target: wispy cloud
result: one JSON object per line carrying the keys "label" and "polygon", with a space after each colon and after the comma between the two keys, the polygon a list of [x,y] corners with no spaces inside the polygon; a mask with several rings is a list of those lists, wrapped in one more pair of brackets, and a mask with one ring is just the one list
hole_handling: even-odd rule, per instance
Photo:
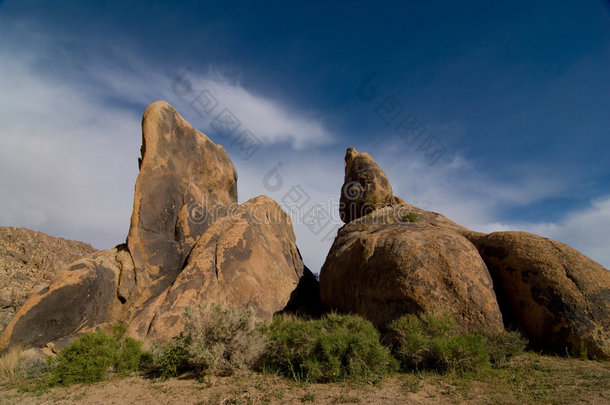
{"label": "wispy cloud", "polygon": [[[174,72],[167,74],[161,73],[161,69],[152,69],[146,61],[133,56],[134,52],[119,51],[115,49],[113,53],[118,62],[111,64],[101,61],[88,67],[89,75],[96,83],[96,88],[104,91],[106,96],[114,98],[120,97],[135,103],[147,104],[156,99],[162,98],[170,102],[184,115],[209,135],[214,136],[213,120],[226,109],[239,121],[239,131],[248,130],[265,145],[285,143],[298,150],[330,143],[335,137],[318,117],[290,105],[287,100],[277,100],[261,94],[256,94],[243,86],[239,80],[232,80],[220,71],[212,69],[197,71],[189,66],[176,68]],[[202,100],[212,99],[215,107],[211,112],[201,108]]]}
{"label": "wispy cloud", "polygon": [[76,89],[65,86],[37,73],[30,60],[3,51],[0,56],[3,61],[0,65],[0,144],[0,224],[29,227],[56,235],[93,242],[97,247],[108,247],[121,242],[126,235],[132,202],[133,185],[137,171],[136,159],[140,142],[140,118],[134,114],[100,104]]}
{"label": "wispy cloud", "polygon": [[[263,143],[270,144],[281,142],[288,142],[296,149],[302,149],[309,146],[316,146],[329,143],[333,139],[333,135],[318,121],[304,112],[292,111],[278,101],[259,95],[254,94],[241,86],[239,82],[232,82],[218,73],[195,77],[193,81],[193,87],[201,91],[208,90],[218,99],[219,103],[229,109],[241,122],[243,127],[253,132]],[[209,125],[209,120],[205,123]]]}
{"label": "wispy cloud", "polygon": [[490,231],[489,224],[494,222],[501,212],[508,207],[523,206],[558,194],[564,191],[567,185],[541,174],[532,173],[502,181],[492,178],[465,157],[455,154],[441,163],[431,167],[416,153],[406,153],[400,148],[384,146],[379,149],[378,161],[389,176],[396,194],[408,201],[424,208],[442,213],[455,221],[479,231]]}
{"label": "wispy cloud", "polygon": [[[26,36],[31,25],[13,22],[11,35],[0,39],[0,211],[0,224],[28,227],[59,236],[87,241],[99,248],[107,248],[124,241],[129,224],[141,137],[140,121],[144,106],[157,99],[167,99],[198,128],[205,131],[210,122],[201,119],[191,105],[192,99],[176,94],[172,89],[172,82],[179,71],[169,73],[135,56],[135,52],[122,48],[110,48],[106,54],[90,55],[85,64],[75,63],[71,71],[54,72],[46,67],[66,56],[60,45],[53,42],[49,36],[34,34],[34,38]],[[236,81],[231,81],[217,72],[192,73],[188,76],[193,86],[192,98],[201,90],[208,89],[241,120],[243,126],[253,132],[267,145],[279,144],[285,153],[331,141],[332,136],[319,121],[296,109],[287,107],[287,102],[252,93]],[[257,160],[260,173],[268,169]],[[259,190],[250,195],[264,194],[265,190],[259,186]],[[247,180],[248,176],[240,169],[240,177]],[[237,166],[244,162],[233,156]]]}

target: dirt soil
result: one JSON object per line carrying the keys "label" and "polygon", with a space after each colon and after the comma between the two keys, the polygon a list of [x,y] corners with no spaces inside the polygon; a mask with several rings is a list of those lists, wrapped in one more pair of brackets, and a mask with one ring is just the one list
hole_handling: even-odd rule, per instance
{"label": "dirt soil", "polygon": [[7,404],[221,404],[299,404],[304,403],[327,404],[453,404],[466,402],[476,404],[552,403],[557,404],[610,404],[610,363],[525,354],[516,358],[508,365],[476,377],[466,377],[454,375],[439,376],[434,374],[403,374],[388,378],[376,384],[335,383],[331,384],[302,384],[277,376],[254,374],[244,376],[212,378],[202,382],[192,379],[152,380],[137,376],[118,378],[97,384],[53,388],[42,394],[23,392],[23,385],[0,388],[0,403]]}

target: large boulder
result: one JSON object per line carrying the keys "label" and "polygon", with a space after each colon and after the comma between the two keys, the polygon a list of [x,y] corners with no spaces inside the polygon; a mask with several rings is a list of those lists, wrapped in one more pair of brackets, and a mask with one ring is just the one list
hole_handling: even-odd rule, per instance
{"label": "large boulder", "polygon": [[144,113],[142,124],[143,143],[139,174],[135,186],[134,205],[127,242],[135,265],[139,286],[148,290],[150,297],[157,295],[175,280],[184,265],[186,259],[197,240],[216,219],[225,215],[232,205],[237,203],[237,175],[229,156],[221,146],[214,143],[206,136],[192,127],[174,108],[164,101],[157,101],[149,106]]}
{"label": "large boulder", "polygon": [[46,288],[28,299],[8,325],[0,340],[0,351],[13,344],[25,346],[42,346],[50,342],[81,332],[99,327],[109,326],[120,319],[123,311],[124,298],[117,295],[121,281],[128,273],[133,272],[133,263],[125,245],[120,245],[115,248],[98,252],[86,258],[76,261],[58,273],[54,281]]}
{"label": "large boulder", "polygon": [[503,330],[502,318],[496,299],[491,278],[485,264],[471,242],[459,233],[465,229],[439,214],[428,212],[406,204],[379,209],[370,214],[351,221],[340,230],[320,273],[320,292],[323,303],[330,309],[362,315],[380,327],[405,314],[420,314],[439,310],[449,312],[462,330]]}
{"label": "large boulder", "polygon": [[346,223],[352,220],[368,214],[381,207],[394,204],[396,201],[393,196],[393,191],[387,176],[368,153],[359,153],[353,148],[348,148],[346,152],[345,161],[345,177],[341,192],[339,210],[342,221]]}
{"label": "large boulder", "polygon": [[186,307],[211,302],[233,307],[252,308],[257,318],[268,320],[277,312],[284,308],[303,273],[304,267],[295,243],[295,238],[290,219],[277,203],[264,195],[250,200],[243,204],[231,215],[220,219],[209,228],[197,242],[190,255],[187,264],[174,283],[148,305],[135,319],[131,326],[129,335],[164,340],[180,334],[184,326],[182,316]]}
{"label": "large boulder", "polygon": [[479,250],[494,279],[502,310],[509,322],[514,322],[538,347],[564,354],[567,350],[574,353],[585,351],[593,357],[610,358],[610,271],[572,248],[562,243],[525,232],[497,232],[487,235],[471,235],[472,240]]}

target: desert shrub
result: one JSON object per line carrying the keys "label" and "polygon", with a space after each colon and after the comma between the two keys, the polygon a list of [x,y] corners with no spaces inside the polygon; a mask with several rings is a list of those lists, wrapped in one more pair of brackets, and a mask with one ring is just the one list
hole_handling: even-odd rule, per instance
{"label": "desert shrub", "polygon": [[50,385],[68,385],[76,383],[91,383],[104,380],[109,372],[113,372],[123,374],[137,370],[143,355],[140,342],[123,336],[127,327],[123,325],[118,325],[113,328],[113,332],[111,336],[103,332],[87,333],[77,338],[74,342],[67,346],[50,362],[53,366],[47,382]]}
{"label": "desert shrub", "polygon": [[527,345],[527,341],[518,331],[504,331],[499,333],[487,332],[481,332],[482,339],[490,358],[491,364],[499,364],[506,363],[511,358],[518,354],[522,353]]}
{"label": "desert shrub", "polygon": [[30,349],[24,350],[18,346],[13,346],[0,356],[0,384],[7,384],[16,382],[23,379],[33,379],[43,376],[51,370],[51,366],[42,352],[36,349]]}
{"label": "desert shrub", "polygon": [[155,358],[155,364],[161,377],[172,377],[188,371],[192,371],[199,376],[210,374],[224,376],[231,375],[255,366],[266,344],[266,339],[255,321],[253,312],[249,309],[231,308],[224,308],[216,304],[205,304],[193,309],[189,307],[184,312],[185,328],[183,334],[161,348]]}
{"label": "desert shrub", "polygon": [[148,371],[151,376],[158,377],[165,379],[178,376],[192,369],[192,367],[189,361],[189,356],[185,346],[184,338],[180,336],[167,343],[159,343],[153,348],[152,355],[152,364]]}
{"label": "desert shrub", "polygon": [[215,304],[200,305],[197,309],[187,308],[185,312],[185,333],[190,361],[200,373],[219,375],[231,375],[238,371],[253,367],[256,363],[266,344],[266,340],[255,321],[253,311],[249,309],[231,308],[224,308]]}
{"label": "desert shrub", "polygon": [[460,373],[473,372],[489,365],[489,357],[482,339],[479,334],[465,333],[463,334],[457,334],[447,337],[438,336],[431,339],[429,351],[430,355],[428,361],[434,369],[440,372],[456,371]]}
{"label": "desert shrub", "polygon": [[388,349],[380,343],[378,332],[371,323],[356,316],[346,316],[330,314],[321,319],[311,320],[300,320],[286,316],[276,317],[264,330],[270,341],[262,357],[263,371],[277,373],[303,382],[328,382],[348,379],[360,381],[376,381],[396,369],[396,363]]}
{"label": "desert shrub", "polygon": [[456,324],[448,314],[432,314],[419,316],[408,315],[393,321],[388,327],[386,341],[391,348],[394,355],[399,361],[404,371],[432,370],[443,373],[448,371],[469,372],[488,366],[491,361],[482,335],[474,333],[456,333]]}
{"label": "desert shrub", "polygon": [[41,377],[51,371],[52,368],[50,363],[46,360],[46,356],[42,352],[38,352],[34,349],[24,351],[18,365],[20,376],[27,379],[35,379]]}

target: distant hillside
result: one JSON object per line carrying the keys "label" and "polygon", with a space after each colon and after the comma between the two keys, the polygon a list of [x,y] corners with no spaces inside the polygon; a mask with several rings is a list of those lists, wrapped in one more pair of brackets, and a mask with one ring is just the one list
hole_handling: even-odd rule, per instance
{"label": "distant hillside", "polygon": [[23,228],[7,227],[0,227],[0,334],[15,313],[30,294],[47,286],[54,277],[57,271],[67,264],[97,251],[89,244],[50,236],[43,233]]}

